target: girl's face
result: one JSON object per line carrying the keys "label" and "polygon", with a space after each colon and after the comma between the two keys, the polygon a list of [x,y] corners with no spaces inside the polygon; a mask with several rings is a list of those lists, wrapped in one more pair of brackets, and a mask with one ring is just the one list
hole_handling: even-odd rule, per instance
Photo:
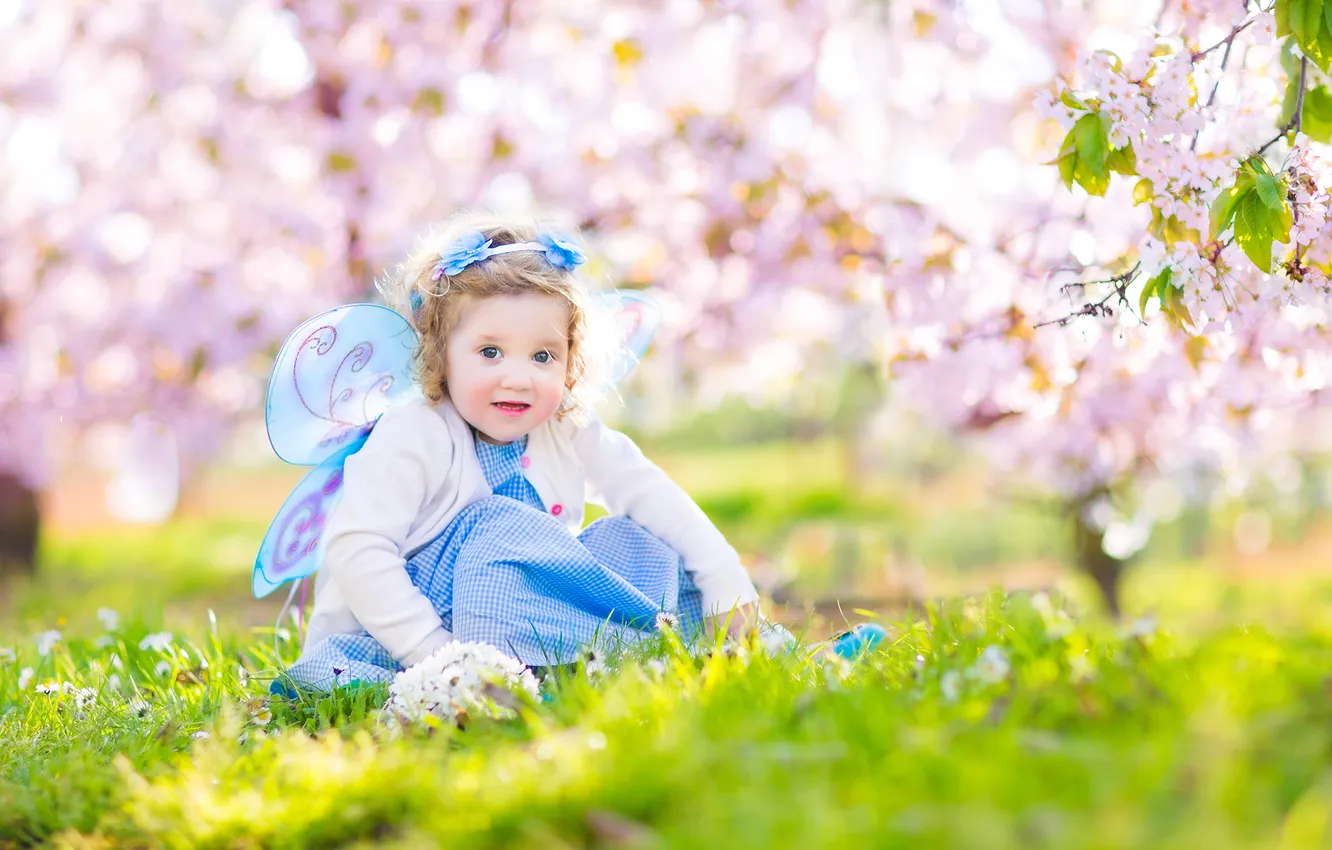
{"label": "girl's face", "polygon": [[448,396],[461,416],[476,429],[478,437],[492,443],[506,444],[531,432],[557,411],[562,401],[568,369],[570,308],[566,301],[558,296],[536,293],[466,299],[458,323],[448,336],[445,358],[445,377]]}

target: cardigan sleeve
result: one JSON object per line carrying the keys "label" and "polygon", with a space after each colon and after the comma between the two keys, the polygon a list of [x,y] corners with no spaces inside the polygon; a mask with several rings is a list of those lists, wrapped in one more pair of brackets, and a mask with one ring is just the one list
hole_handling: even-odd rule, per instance
{"label": "cardigan sleeve", "polygon": [[663,471],[649,460],[629,437],[594,420],[590,424],[576,429],[573,439],[575,450],[584,467],[590,500],[605,507],[612,514],[626,516],[669,545],[683,557],[683,565],[700,591],[705,615],[723,614],[735,607],[756,601],[758,594],[736,551],[688,494]]}
{"label": "cardigan sleeve", "polygon": [[431,603],[412,582],[405,568],[404,545],[414,522],[431,496],[445,483],[454,450],[446,428],[429,408],[411,406],[387,412],[376,425],[364,446],[345,461],[342,498],[330,514],[323,564],[357,621],[404,667],[422,660],[452,638]]}

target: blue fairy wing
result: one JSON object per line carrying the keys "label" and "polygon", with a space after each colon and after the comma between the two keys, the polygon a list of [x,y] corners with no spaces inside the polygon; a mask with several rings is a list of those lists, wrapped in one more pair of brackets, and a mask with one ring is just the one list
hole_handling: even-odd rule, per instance
{"label": "blue fairy wing", "polygon": [[367,425],[348,436],[343,446],[308,473],[286,499],[268,528],[256,559],[252,582],[253,594],[261,599],[286,581],[307,577],[317,571],[322,561],[322,536],[328,515],[341,496],[345,460],[363,446],[373,425]]}
{"label": "blue fairy wing", "polygon": [[315,465],[341,450],[389,407],[412,392],[411,359],[417,337],[405,319],[395,311],[379,305],[360,303],[338,307],[311,318],[290,334],[279,350],[269,381],[266,406],[266,426],[271,445],[280,458],[296,465]]}
{"label": "blue fairy wing", "polygon": [[612,387],[632,372],[651,343],[661,320],[660,308],[654,299],[642,292],[631,290],[610,290],[594,296],[601,306],[610,314],[618,341],[608,373],[608,382]]}

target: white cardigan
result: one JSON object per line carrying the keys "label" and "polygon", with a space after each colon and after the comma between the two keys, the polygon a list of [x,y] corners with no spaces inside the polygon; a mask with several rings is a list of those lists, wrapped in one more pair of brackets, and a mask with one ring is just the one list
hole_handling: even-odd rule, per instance
{"label": "white cardigan", "polygon": [[[384,413],[361,450],[346,460],[342,499],[329,514],[322,570],[316,577],[307,647],[333,634],[369,633],[404,667],[419,662],[452,639],[430,602],[410,581],[404,561],[436,538],[464,507],[491,494],[478,459],[471,429],[447,400],[436,406],[419,399]],[[758,594],[736,552],[691,498],[625,436],[595,420],[583,427],[553,417],[528,436],[527,456],[532,460],[525,473],[547,509],[575,533],[582,527],[585,499],[604,506],[612,515],[628,516],[682,555],[684,567],[700,590],[705,613],[716,614],[757,600]]]}

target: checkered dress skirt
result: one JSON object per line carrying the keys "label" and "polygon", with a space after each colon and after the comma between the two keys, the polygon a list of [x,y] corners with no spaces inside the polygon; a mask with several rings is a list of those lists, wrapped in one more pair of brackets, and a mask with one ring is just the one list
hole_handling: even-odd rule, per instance
{"label": "checkered dress skirt", "polygon": [[[626,517],[603,517],[574,537],[560,521],[549,515],[532,485],[522,473],[526,438],[500,447],[478,440],[475,448],[493,495],[466,506],[436,539],[413,555],[405,566],[413,582],[433,604],[444,625],[460,641],[489,643],[532,667],[572,663],[584,647],[614,645],[639,638],[653,629],[657,612],[676,612],[684,629],[698,628],[702,621],[701,597],[674,550]],[[333,635],[310,647],[286,673],[298,687],[323,690],[353,682],[387,682],[401,667],[375,639],[365,634]]]}

